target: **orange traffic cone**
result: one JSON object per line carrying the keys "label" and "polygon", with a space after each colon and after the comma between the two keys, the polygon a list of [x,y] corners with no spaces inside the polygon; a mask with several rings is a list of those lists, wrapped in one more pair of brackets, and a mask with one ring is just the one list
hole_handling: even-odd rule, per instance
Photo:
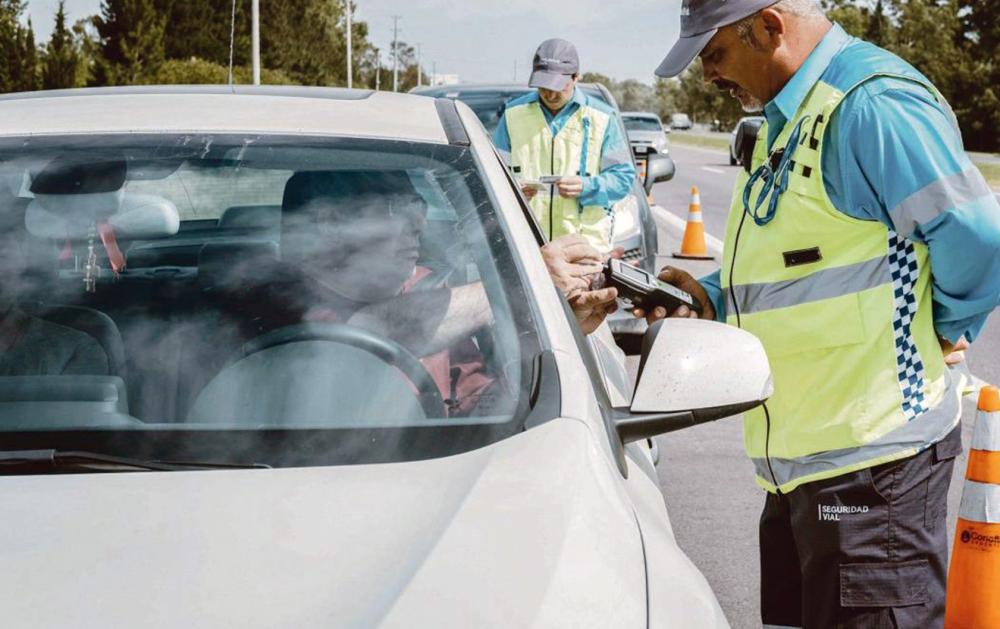
{"label": "orange traffic cone", "polygon": [[973,439],[971,447],[948,580],[945,627],[949,629],[982,629],[1000,627],[1000,510],[1000,390],[988,385],[981,390]]}
{"label": "orange traffic cone", "polygon": [[688,219],[680,251],[673,254],[675,258],[710,260],[715,258],[707,253],[707,249],[701,210],[700,195],[697,187],[692,185]]}

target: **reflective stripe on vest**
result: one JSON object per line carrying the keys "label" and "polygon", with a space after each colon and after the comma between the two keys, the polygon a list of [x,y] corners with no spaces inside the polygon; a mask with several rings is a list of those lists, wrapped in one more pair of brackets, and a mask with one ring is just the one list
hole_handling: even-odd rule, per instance
{"label": "reflective stripe on vest", "polygon": [[[534,180],[546,175],[588,177],[600,173],[603,140],[611,120],[607,113],[588,105],[579,106],[554,138],[538,101],[507,107],[504,113],[511,142],[510,163],[519,179]],[[530,203],[543,230],[550,239],[567,234],[580,233],[596,248],[603,252],[611,250],[612,220],[608,209],[600,206],[581,206],[577,199],[560,197],[553,184],[549,190],[537,193]]]}
{"label": "reflective stripe on vest", "polygon": [[[880,222],[856,220],[838,211],[827,196],[822,173],[822,156],[826,127],[847,93],[871,77],[887,74],[920,83],[936,94],[929,82],[899,59],[866,45],[854,54],[849,46],[836,61],[853,83],[841,86],[819,81],[777,138],[772,150],[792,151],[787,191],[780,196],[773,220],[762,227],[744,215],[743,194],[749,175],[739,171],[727,231],[721,276],[728,322],[755,333],[763,343],[772,367],[775,391],[766,408],[745,413],[745,445],[756,469],[759,484],[769,491],[791,491],[797,486],[914,455],[947,435],[958,422],[964,378],[947,372],[933,326],[929,257],[926,247],[892,231]],[[766,123],[760,130],[753,158],[754,170],[768,159]],[[798,146],[787,146],[791,132],[802,122]],[[750,198],[756,200],[765,184],[757,182]]]}

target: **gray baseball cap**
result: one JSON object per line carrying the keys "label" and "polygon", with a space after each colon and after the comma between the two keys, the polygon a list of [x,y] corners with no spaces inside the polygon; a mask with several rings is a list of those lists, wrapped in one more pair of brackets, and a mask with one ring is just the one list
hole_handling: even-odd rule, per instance
{"label": "gray baseball cap", "polygon": [[543,42],[536,51],[533,61],[533,69],[529,81],[529,87],[561,91],[569,83],[571,76],[579,72],[579,61],[577,51],[574,45],[566,40],[558,39],[550,39]]}
{"label": "gray baseball cap", "polygon": [[679,75],[701,52],[720,28],[737,22],[777,3],[780,0],[684,0],[681,9],[681,22],[680,37],[656,71],[656,75],[663,77],[671,77]]}

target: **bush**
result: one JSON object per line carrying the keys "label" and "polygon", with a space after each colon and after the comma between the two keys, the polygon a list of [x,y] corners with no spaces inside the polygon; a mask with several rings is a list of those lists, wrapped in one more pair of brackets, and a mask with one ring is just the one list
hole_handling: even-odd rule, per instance
{"label": "bush", "polygon": [[[187,60],[169,60],[162,63],[152,77],[151,84],[228,84],[228,67],[197,58],[192,58]],[[299,83],[281,71],[265,69],[261,69],[261,83],[272,85],[291,85]],[[233,71],[235,84],[248,84],[252,82],[252,68],[248,66],[236,66]]]}

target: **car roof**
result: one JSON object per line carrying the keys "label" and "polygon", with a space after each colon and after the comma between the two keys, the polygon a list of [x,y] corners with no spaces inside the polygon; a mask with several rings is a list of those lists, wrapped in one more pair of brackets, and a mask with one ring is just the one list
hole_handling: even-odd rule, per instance
{"label": "car roof", "polygon": [[448,139],[434,99],[415,95],[321,87],[223,85],[217,86],[160,86],[89,88],[19,93],[0,96],[0,136],[41,135],[76,133],[171,133],[175,132],[256,133],[299,135],[329,135],[446,143]]}
{"label": "car roof", "polygon": [[660,119],[658,115],[654,113],[649,112],[626,111],[621,114],[623,117],[646,118],[654,119],[658,121]]}

